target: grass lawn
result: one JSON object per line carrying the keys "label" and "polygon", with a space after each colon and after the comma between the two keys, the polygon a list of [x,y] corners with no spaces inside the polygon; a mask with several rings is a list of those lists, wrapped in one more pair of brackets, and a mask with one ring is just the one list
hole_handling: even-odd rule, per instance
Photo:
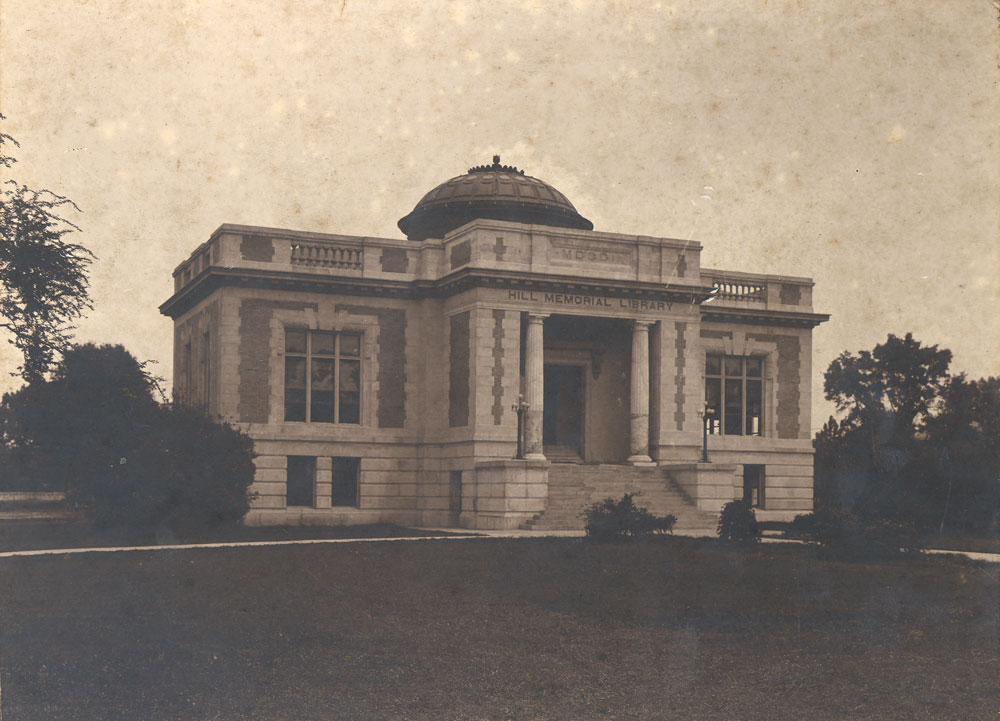
{"label": "grass lawn", "polygon": [[663,542],[599,545],[572,539],[481,539],[235,549],[179,550],[0,559],[0,675],[4,720],[99,719],[573,719],[995,719],[1000,702],[998,649],[1000,565],[933,557],[864,564],[822,560],[810,547],[770,544],[746,551],[704,540],[667,537]]}

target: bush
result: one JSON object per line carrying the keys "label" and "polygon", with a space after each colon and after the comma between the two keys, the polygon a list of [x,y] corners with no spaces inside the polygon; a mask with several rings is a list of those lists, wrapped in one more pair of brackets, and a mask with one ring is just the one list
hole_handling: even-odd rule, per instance
{"label": "bush", "polygon": [[921,537],[912,523],[847,512],[826,511],[797,516],[790,525],[787,536],[817,543],[842,556],[857,557],[884,557],[903,552],[918,552],[922,547]]}
{"label": "bush", "polygon": [[717,529],[717,533],[722,540],[743,542],[758,542],[761,536],[753,508],[746,500],[734,500],[724,505],[721,513]]}
{"label": "bush", "polygon": [[96,346],[89,344],[68,350],[49,382],[40,381],[5,396],[0,407],[0,423],[5,459],[17,465],[15,476],[20,484],[38,489],[49,487],[65,488],[69,505],[80,510],[102,529],[139,533],[184,533],[237,523],[250,508],[248,490],[254,476],[252,441],[247,435],[210,419],[201,411],[159,405],[152,395],[157,381],[121,346]]}
{"label": "bush", "polygon": [[636,506],[633,501],[633,495],[626,493],[619,502],[610,497],[590,506],[581,514],[586,522],[585,528],[587,537],[597,540],[620,540],[626,538],[640,538],[660,534],[671,533],[677,519],[671,514],[661,517],[654,515],[644,508]]}
{"label": "bush", "polygon": [[149,426],[135,438],[129,455],[121,457],[107,473],[91,477],[88,482],[70,484],[69,500],[72,504],[85,510],[98,527],[167,532],[181,535],[238,524],[248,511],[251,498],[248,491],[254,477],[253,444],[249,437],[227,425],[215,422],[197,409],[159,406],[149,417]]}

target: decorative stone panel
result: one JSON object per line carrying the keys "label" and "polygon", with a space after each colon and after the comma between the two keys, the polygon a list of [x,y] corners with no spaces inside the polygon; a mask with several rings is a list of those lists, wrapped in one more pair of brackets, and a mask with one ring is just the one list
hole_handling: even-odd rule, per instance
{"label": "decorative stone panel", "polygon": [[384,248],[381,253],[380,261],[382,272],[404,273],[408,271],[408,256],[406,250],[399,248]]}
{"label": "decorative stone panel", "polygon": [[675,322],[676,337],[675,382],[675,408],[674,417],[676,430],[683,431],[685,418],[684,407],[684,394],[686,375],[685,370],[687,342],[685,336],[688,323],[683,322]]}
{"label": "decorative stone panel", "polygon": [[471,245],[469,241],[465,240],[452,247],[450,255],[450,264],[452,269],[468,264],[471,259]]}
{"label": "decorative stone panel", "polygon": [[503,346],[504,336],[503,323],[507,312],[503,310],[493,310],[494,327],[493,332],[493,384],[492,391],[493,403],[492,410],[494,425],[501,425],[503,414],[503,388],[504,366],[504,350]]}
{"label": "decorative stone panel", "polygon": [[242,259],[245,260],[263,262],[272,262],[274,253],[273,244],[271,238],[252,235],[244,235],[241,240],[240,249]]}
{"label": "decorative stone panel", "polygon": [[239,387],[238,415],[241,422],[254,423],[267,423],[270,415],[270,324],[272,313],[279,310],[303,311],[307,309],[318,310],[317,304],[313,303],[259,299],[244,299],[240,308]]}
{"label": "decorative stone panel", "polygon": [[450,317],[449,362],[449,426],[454,427],[467,426],[469,421],[470,372],[470,312],[466,311]]}
{"label": "decorative stone panel", "polygon": [[378,396],[377,419],[378,426],[384,428],[402,428],[405,422],[406,412],[406,394],[405,390],[406,374],[406,340],[407,318],[405,310],[399,309],[337,304],[336,313],[345,312],[354,315],[377,316],[379,328],[378,369]]}
{"label": "decorative stone panel", "polygon": [[774,343],[777,347],[777,414],[776,429],[778,438],[798,439],[800,429],[799,420],[799,412],[801,373],[801,346],[799,337],[794,335],[760,334],[747,335],[751,340],[768,343]]}
{"label": "decorative stone panel", "polygon": [[802,286],[784,283],[780,285],[780,291],[779,295],[781,303],[787,305],[799,305],[801,302],[802,290]]}

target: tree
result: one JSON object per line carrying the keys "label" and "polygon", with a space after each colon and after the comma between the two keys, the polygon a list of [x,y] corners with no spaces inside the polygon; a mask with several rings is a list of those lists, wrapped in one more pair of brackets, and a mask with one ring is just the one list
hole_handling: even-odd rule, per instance
{"label": "tree", "polygon": [[933,346],[924,346],[909,334],[902,338],[890,334],[885,343],[878,345],[871,351],[863,350],[855,354],[844,352],[832,362],[824,377],[825,394],[843,415],[842,419],[831,418],[815,438],[817,503],[831,503],[836,510],[854,509],[886,518],[898,518],[903,506],[912,503],[907,497],[913,489],[903,471],[913,459],[917,431],[932,409],[948,377],[951,351]]}
{"label": "tree", "polygon": [[939,411],[929,418],[919,439],[919,451],[912,471],[922,485],[923,492],[930,501],[925,510],[925,521],[941,532],[947,528],[955,530],[1000,532],[1000,377],[970,381],[961,375],[951,379],[942,391]]}
{"label": "tree", "polygon": [[1000,379],[973,381],[947,375],[952,352],[933,346],[924,346],[908,334],[903,339],[890,334],[886,342],[856,354],[844,353],[833,361],[825,375],[826,398],[835,402],[842,418],[831,417],[815,439],[816,509],[825,514],[846,514],[870,521],[909,524],[923,530],[984,530],[997,525],[1000,506]]}
{"label": "tree", "polygon": [[885,343],[876,346],[872,352],[862,350],[856,355],[844,352],[832,362],[824,377],[825,398],[834,402],[838,411],[847,413],[847,420],[867,422],[883,418],[890,421],[889,431],[907,434],[913,430],[914,422],[927,414],[947,379],[952,352],[935,346],[923,346],[908,333],[902,339],[890,334]]}
{"label": "tree", "polygon": [[[95,256],[84,246],[67,241],[64,237],[80,228],[58,214],[67,206],[80,211],[71,200],[47,190],[33,190],[10,179],[5,179],[0,190],[0,326],[12,334],[12,342],[23,355],[23,363],[18,372],[29,384],[40,381],[54,362],[57,355],[69,345],[73,328],[71,323],[92,307],[88,291],[88,268]],[[8,143],[20,147],[10,135],[0,132],[0,167],[9,168],[17,161],[5,153],[3,146]]]}
{"label": "tree", "polygon": [[215,526],[237,523],[248,512],[254,472],[252,439],[240,432],[210,419],[200,411],[160,405],[155,398],[159,380],[121,346],[87,344],[68,349],[52,373],[52,380],[36,382],[4,397],[0,409],[0,431],[9,459],[21,477],[40,487],[64,487],[70,505],[82,511],[100,527],[141,532],[188,533]]}
{"label": "tree", "polygon": [[79,487],[99,483],[106,472],[131,452],[138,432],[149,426],[157,404],[154,395],[158,380],[122,346],[83,344],[67,350],[54,370],[50,382],[38,381],[4,397],[0,417],[0,429],[25,484],[62,489],[69,478],[78,482],[74,494]]}

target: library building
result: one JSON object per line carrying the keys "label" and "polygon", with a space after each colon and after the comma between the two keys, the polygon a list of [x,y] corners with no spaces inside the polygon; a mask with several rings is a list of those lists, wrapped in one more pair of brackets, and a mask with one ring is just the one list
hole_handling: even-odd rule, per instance
{"label": "library building", "polygon": [[223,224],[174,271],[174,293],[160,308],[174,323],[174,386],[176,398],[233,424],[254,438],[257,457],[249,524],[348,524],[391,522],[409,526],[547,530],[583,528],[580,510],[594,502],[635,492],[637,505],[678,518],[677,529],[712,530],[723,503],[747,498],[761,517],[784,518],[812,510],[813,454],[810,431],[812,329],[829,316],[813,312],[811,279],[701,267],[699,242],[598,231],[561,192],[494,156],[492,164],[474,167],[428,191],[398,223],[398,239]]}

